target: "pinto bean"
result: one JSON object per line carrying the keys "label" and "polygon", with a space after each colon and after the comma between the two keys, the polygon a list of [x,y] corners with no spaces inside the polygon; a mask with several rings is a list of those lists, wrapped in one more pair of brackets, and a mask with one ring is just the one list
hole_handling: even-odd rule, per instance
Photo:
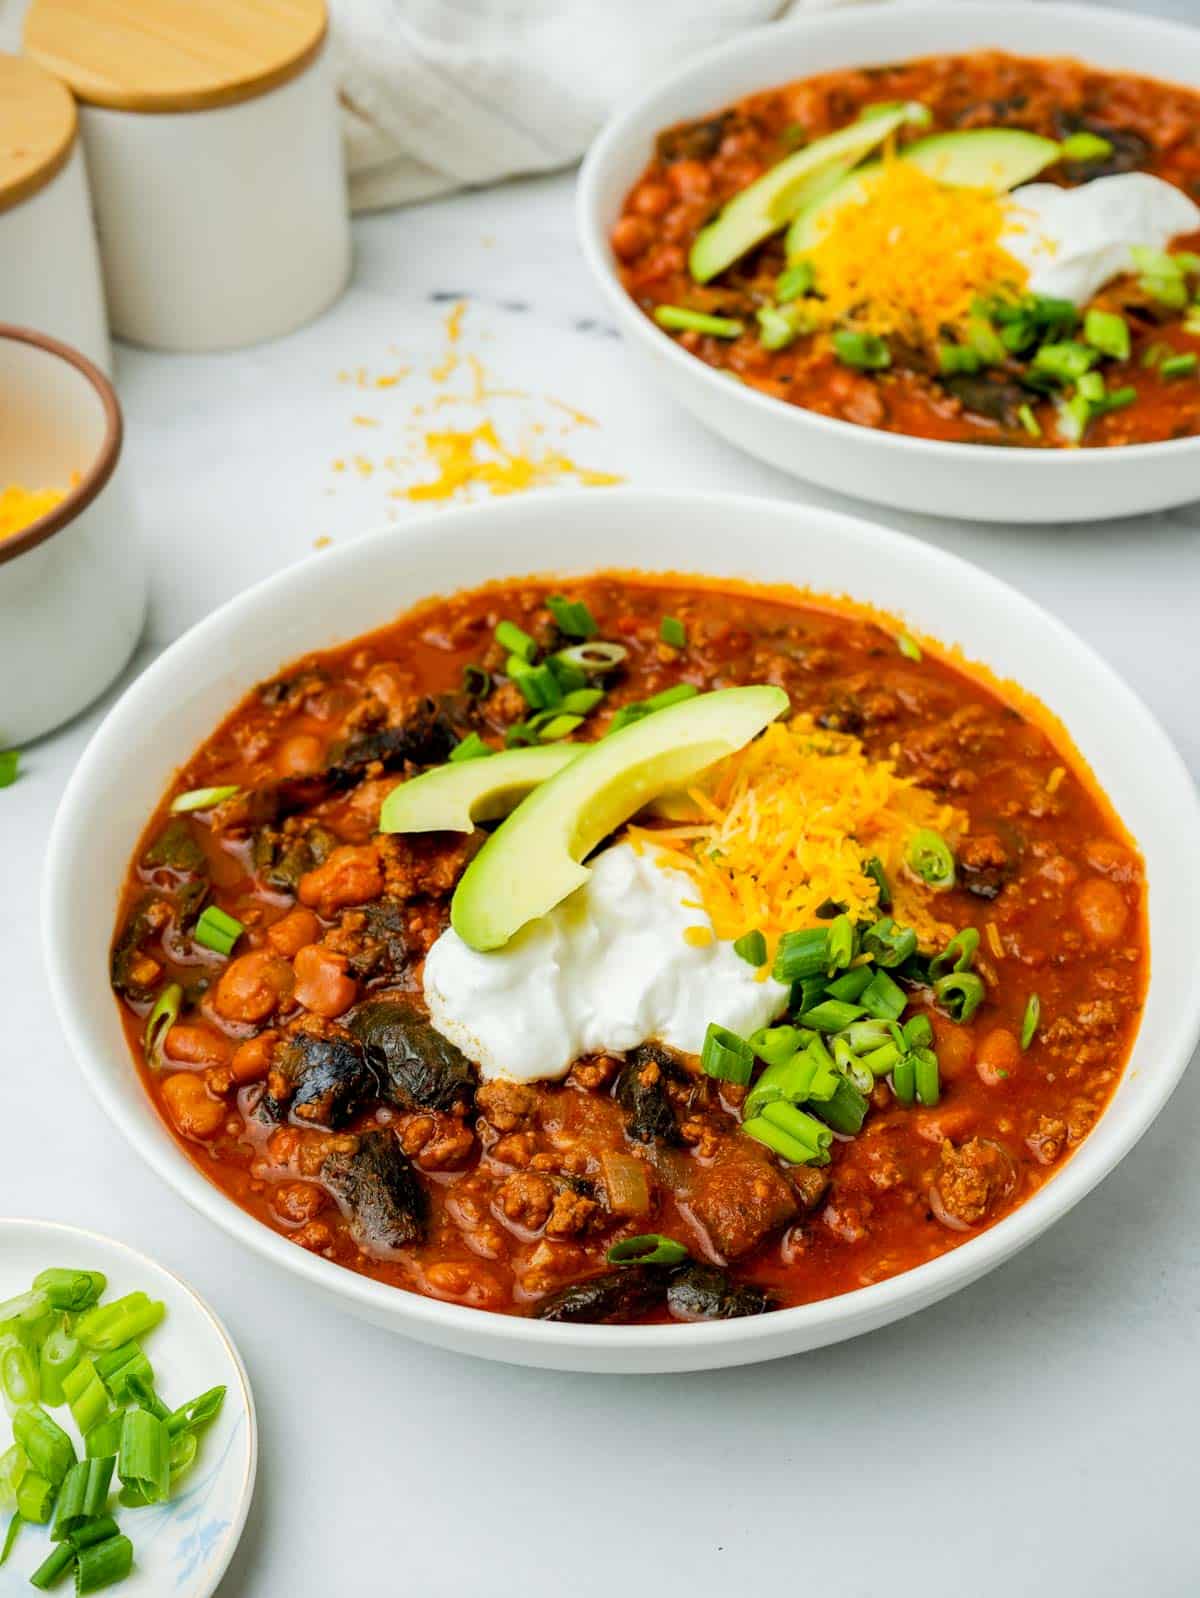
{"label": "pinto bean", "polygon": [[369,845],[344,845],[333,850],[324,863],[300,878],[298,893],[302,905],[316,909],[323,918],[330,919],[342,908],[371,901],[379,897],[383,890],[383,874],[376,848]]}
{"label": "pinto bean", "polygon": [[265,1031],[243,1042],[234,1052],[231,1064],[233,1080],[240,1085],[265,1080],[269,1070],[272,1054],[279,1035],[273,1031]]}
{"label": "pinto bean", "polygon": [[295,979],[294,998],[309,1011],[330,1019],[342,1014],[353,1005],[357,996],[357,983],[348,973],[346,956],[310,943],[299,950],[294,961]]}
{"label": "pinto bean", "polygon": [[169,1115],[180,1133],[188,1137],[204,1140],[213,1137],[220,1129],[226,1117],[226,1105],[209,1095],[203,1077],[193,1072],[185,1071],[172,1074],[162,1082],[162,1096]]}
{"label": "pinto bean", "polygon": [[218,1066],[228,1064],[233,1056],[234,1046],[232,1041],[203,1023],[176,1023],[169,1030],[164,1041],[164,1052],[170,1060],[197,1066]]}
{"label": "pinto bean", "polygon": [[1076,917],[1089,940],[1099,946],[1110,946],[1118,942],[1125,930],[1129,913],[1127,904],[1118,887],[1105,878],[1092,878],[1081,884],[1074,895],[1074,908]]}
{"label": "pinto bean", "polygon": [[978,1046],[975,1063],[977,1074],[987,1086],[997,1086],[1011,1077],[1019,1065],[1021,1056],[1019,1041],[1013,1033],[1006,1028],[995,1028],[985,1035]]}
{"label": "pinto bean", "polygon": [[272,924],[267,931],[267,941],[276,952],[286,958],[293,958],[304,946],[317,942],[321,935],[320,921],[314,912],[303,907],[297,907]]}
{"label": "pinto bean", "polygon": [[321,769],[324,759],[324,746],[321,740],[312,734],[298,734],[284,740],[275,754],[274,763],[277,775],[281,778],[309,775]]}
{"label": "pinto bean", "polygon": [[254,1023],[263,1021],[274,1012],[283,998],[290,993],[294,980],[291,966],[268,947],[254,950],[231,961],[218,981],[213,1001],[217,1013],[227,1020]]}
{"label": "pinto bean", "polygon": [[652,228],[642,217],[627,215],[620,218],[613,227],[610,238],[614,253],[622,260],[631,261],[643,252],[652,238]]}

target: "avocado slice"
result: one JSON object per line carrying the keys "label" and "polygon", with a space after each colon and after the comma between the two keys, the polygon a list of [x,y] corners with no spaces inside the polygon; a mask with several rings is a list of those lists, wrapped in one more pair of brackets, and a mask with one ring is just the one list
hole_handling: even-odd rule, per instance
{"label": "avocado slice", "polygon": [[436,831],[471,832],[477,822],[498,819],[508,815],[531,790],[561,771],[584,751],[582,745],[558,743],[537,747],[512,749],[487,757],[442,765],[398,785],[385,799],[381,810],[379,830],[388,834]]}
{"label": "avocado slice", "polygon": [[828,192],[828,187],[905,123],[928,123],[929,113],[925,107],[915,102],[896,106],[866,118],[819,139],[776,164],[728,202],[718,216],[695,237],[689,257],[689,270],[696,283],[708,282],[768,236],[784,227],[800,210]]}
{"label": "avocado slice", "polygon": [[[917,165],[924,173],[949,186],[983,189],[995,193],[1006,192],[1026,182],[1061,158],[1061,146],[1055,141],[1020,129],[996,128],[932,134],[899,150],[898,159]],[[791,225],[785,247],[789,262],[814,247],[829,215],[844,204],[863,201],[869,195],[872,178],[881,170],[879,162],[872,162],[844,175],[832,188],[810,197]]]}
{"label": "avocado slice", "polygon": [[686,786],[703,769],[742,747],[788,708],[788,696],[778,687],[762,685],[722,689],[671,705],[584,747],[581,756],[531,793],[485,843],[460,880],[451,905],[451,925],[466,944],[480,952],[503,947],[526,922],[545,914],[589,879],[589,869],[581,863],[606,836],[661,793]]}

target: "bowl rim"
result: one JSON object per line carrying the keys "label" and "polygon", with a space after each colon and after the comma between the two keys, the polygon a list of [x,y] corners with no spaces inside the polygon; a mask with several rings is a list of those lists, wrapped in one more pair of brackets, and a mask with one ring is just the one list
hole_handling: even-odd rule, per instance
{"label": "bowl rim", "polygon": [[[133,726],[150,714],[181,662],[212,660],[207,637],[264,605],[340,566],[354,567],[387,543],[418,542],[432,533],[443,546],[458,527],[491,518],[502,527],[528,513],[529,504],[518,498],[436,511],[366,533],[333,550],[315,553],[266,577],[216,608],[176,640],[126,689],[97,729],[67,782],[47,843],[40,903],[44,961],[55,1010],[81,1073],[106,1114],[144,1161],[197,1211],[257,1254],[336,1299],[352,1301],[365,1317],[438,1344],[505,1360],[504,1344],[516,1344],[534,1365],[539,1356],[611,1356],[614,1370],[631,1368],[630,1361],[674,1354],[700,1356],[690,1368],[776,1357],[769,1345],[794,1341],[805,1347],[836,1340],[839,1321],[848,1337],[921,1308],[1004,1262],[1065,1214],[1115,1168],[1149,1129],[1179,1082],[1200,1036],[1200,984],[1163,1020],[1169,1036],[1152,1090],[1124,1116],[1126,1124],[1111,1148],[1089,1152],[1091,1137],[1024,1203],[984,1231],[928,1262],[853,1291],[760,1316],[713,1323],[624,1326],[554,1324],[448,1302],[374,1280],[306,1251],[243,1210],[203,1174],[157,1117],[161,1137],[147,1136],[132,1106],[144,1107],[145,1094],[135,1073],[111,1081],[104,1069],[105,1045],[93,1041],[76,977],[57,930],[71,919],[76,896],[69,866],[73,838],[95,841],[89,790]],[[956,554],[870,519],[755,495],[685,493],[628,487],[610,488],[596,498],[567,489],[538,494],[539,515],[594,505],[597,516],[638,502],[664,515],[719,503],[730,516],[751,519],[761,511],[819,523],[823,535],[867,536],[969,578],[977,597],[987,590],[1043,629],[1093,674],[1109,715],[1122,715],[1138,727],[1143,746],[1152,747],[1159,792],[1171,786],[1189,806],[1200,836],[1200,795],[1176,747],[1146,703],[1087,642],[1026,594]],[[744,1350],[740,1360],[720,1357],[730,1346]],[[415,595],[405,609],[430,596]]]}
{"label": "bowl rim", "polygon": [[76,349],[44,333],[28,328],[0,322],[0,340],[29,345],[63,361],[80,372],[96,392],[103,408],[105,429],[100,447],[91,465],[81,479],[67,491],[62,501],[19,532],[6,539],[0,539],[0,566],[29,551],[69,526],[91,503],[107,484],[115,469],[122,450],[124,431],[122,411],[112,382],[92,361]]}
{"label": "bowl rim", "polygon": [[[740,400],[753,413],[766,417],[791,417],[795,423],[842,440],[850,438],[887,453],[905,452],[941,464],[985,457],[1040,473],[1076,471],[1114,460],[1144,462],[1169,451],[1173,457],[1200,453],[1200,435],[1099,449],[1032,448],[930,439],[907,433],[871,428],[789,403],[742,383],[730,383],[729,376],[693,356],[643,313],[619,279],[601,215],[600,192],[610,167],[623,161],[630,143],[631,129],[654,104],[728,56],[752,55],[767,45],[808,38],[814,33],[849,29],[855,33],[868,33],[880,7],[874,2],[767,23],[696,52],[627,99],[613,111],[585,153],[575,189],[576,230],[583,256],[624,327],[654,355],[669,362],[683,381],[696,380],[716,398]],[[1181,49],[1200,55],[1200,30],[1189,25],[1121,10],[1050,1],[1038,4],[1038,19],[1058,19],[1079,29],[1081,39],[1110,25],[1135,27],[1175,40]],[[1019,23],[1028,1],[997,0],[965,6],[940,0],[924,0],[904,7],[905,20],[946,17],[980,19],[1002,14]],[[780,77],[762,85],[765,90],[788,80]],[[1072,52],[1070,58],[1086,62],[1086,55]]]}

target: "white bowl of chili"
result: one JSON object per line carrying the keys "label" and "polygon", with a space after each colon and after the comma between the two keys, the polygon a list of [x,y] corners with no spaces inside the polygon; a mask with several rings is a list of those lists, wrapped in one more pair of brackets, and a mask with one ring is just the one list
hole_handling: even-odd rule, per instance
{"label": "white bowl of chili", "polygon": [[[479,1356],[556,1368],[618,1372],[659,1372],[720,1367],[792,1354],[873,1329],[934,1302],[1001,1264],[1067,1212],[1127,1154],[1164,1106],[1200,1036],[1200,1005],[1187,940],[1177,937],[1200,896],[1200,854],[1178,843],[1200,834],[1200,802],[1180,758],[1151,714],[1105,663],[1056,620],[1018,593],[955,557],[872,523],[767,501],[613,491],[592,495],[551,495],[445,512],[377,533],[282,571],[223,606],[165,652],[132,686],[103,722],[68,783],[48,847],[43,886],[45,956],[52,995],[83,1075],[102,1106],[149,1167],[238,1243],[364,1318],[425,1341]],[[950,1251],[899,1275],[826,1299],[743,1319],[697,1324],[572,1326],[445,1302],[378,1281],[295,1246],[213,1185],[160,1118],[134,1065],[110,984],[109,954],[118,901],[142,830],[176,773],[246,692],[301,654],[348,642],[420,601],[472,584],[552,571],[563,584],[590,571],[598,548],[615,569],[662,574],[696,569],[710,579],[800,585],[882,607],[930,651],[987,663],[1004,698],[1017,677],[1050,713],[1049,729],[1077,775],[1086,766],[1143,853],[1148,891],[1148,934],[1155,956],[1132,1057],[1094,1131],[1017,1208]]]}
{"label": "white bowl of chili", "polygon": [[[745,97],[822,74],[930,57],[998,50],[1044,61],[1049,85],[1054,83],[1055,57],[1083,58],[1088,66],[1128,76],[1129,96],[1142,96],[1143,117],[1152,115],[1153,79],[1193,91],[1200,89],[1200,31],[1147,17],[1074,6],[981,3],[857,8],[765,27],[700,54],[618,111],[597,138],[584,162],[577,190],[577,225],[584,256],[639,366],[702,422],[747,452],[801,478],[892,507],[985,521],[1026,522],[1088,521],[1162,509],[1194,499],[1200,479],[1194,364],[1198,334],[1179,335],[1187,367],[1180,382],[1158,386],[1139,372],[1140,349],[1118,379],[1138,392],[1133,406],[1099,424],[1100,439],[1113,438],[1113,447],[1021,447],[1021,428],[976,442],[947,441],[944,422],[923,422],[933,437],[900,430],[908,401],[902,394],[889,421],[880,402],[896,373],[854,375],[827,358],[827,377],[856,385],[852,396],[813,396],[830,414],[782,399],[738,375],[739,356],[716,353],[708,365],[647,315],[656,295],[647,287],[644,309],[625,286],[611,240],[628,198],[648,167],[658,134],[696,119],[712,118]],[[1168,407],[1187,399],[1189,436],[1171,437],[1171,417],[1160,411],[1150,442],[1114,442],[1142,406]],[[647,248],[685,249],[697,230],[695,217],[658,237],[652,195],[646,201]],[[1057,435],[1049,406],[1038,435],[1026,444],[1044,445]],[[860,97],[885,98],[859,73]],[[867,426],[846,418],[857,405]],[[1030,431],[1039,426],[1026,405]],[[1019,110],[1007,122],[1020,126]]]}

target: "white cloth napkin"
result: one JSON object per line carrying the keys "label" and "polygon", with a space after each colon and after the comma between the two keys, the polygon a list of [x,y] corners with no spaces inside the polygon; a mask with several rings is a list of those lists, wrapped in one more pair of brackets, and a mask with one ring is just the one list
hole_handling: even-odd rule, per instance
{"label": "white cloth napkin", "polygon": [[844,4],[845,0],[499,0],[332,0],[333,38],[354,210],[369,210],[416,201],[464,186],[481,185],[519,174],[548,171],[576,161],[615,104],[675,62],[717,41],[787,13]]}

